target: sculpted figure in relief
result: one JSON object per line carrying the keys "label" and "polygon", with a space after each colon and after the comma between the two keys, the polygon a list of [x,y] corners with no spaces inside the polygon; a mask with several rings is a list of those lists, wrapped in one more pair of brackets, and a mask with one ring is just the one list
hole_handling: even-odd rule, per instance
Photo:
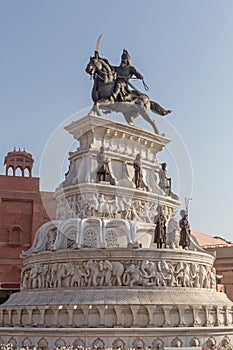
{"label": "sculpted figure in relief", "polygon": [[190,287],[190,264],[188,263],[184,263],[183,276],[183,284],[182,282],[183,287]]}
{"label": "sculpted figure in relief", "polygon": [[193,347],[199,347],[200,346],[200,342],[198,338],[197,337],[193,337],[190,341],[190,346]]}
{"label": "sculpted figure in relief", "polygon": [[152,208],[154,204],[146,201],[144,203],[144,207],[142,209],[142,221],[144,221],[148,223],[153,223],[153,221],[151,216]]}
{"label": "sculpted figure in relief", "polygon": [[144,277],[142,272],[140,266],[139,266],[135,264],[130,264],[126,269],[123,276],[123,284],[125,285],[129,285],[130,288],[132,288],[135,284],[144,286],[148,285],[148,279],[147,279]]}
{"label": "sculpted figure in relief", "polygon": [[112,349],[115,350],[125,350],[125,344],[123,340],[119,338],[117,338],[117,340],[116,338],[112,344]]}
{"label": "sculpted figure in relief", "polygon": [[171,343],[171,346],[174,347],[182,347],[183,344],[182,343],[181,339],[177,337],[173,339]]}
{"label": "sculpted figure in relief", "polygon": [[153,349],[158,350],[163,350],[164,348],[164,343],[162,339],[158,338],[157,338],[153,341],[152,345]]}
{"label": "sculpted figure in relief", "polygon": [[122,284],[121,278],[124,272],[124,267],[122,263],[113,261],[113,262],[108,261],[110,260],[105,260],[102,264],[102,269],[106,272],[104,273],[105,281],[105,285],[110,286],[114,285],[112,286],[118,285],[116,286],[121,286]]}
{"label": "sculpted figure in relief", "polygon": [[109,207],[108,202],[105,198],[106,197],[102,194],[100,194],[99,197],[99,213],[101,217],[109,217],[110,215],[110,211]]}
{"label": "sculpted figure in relief", "polygon": [[145,344],[143,340],[144,339],[138,338],[137,338],[133,341],[132,345],[135,350],[145,349]]}
{"label": "sculpted figure in relief", "polygon": [[84,269],[81,268],[80,264],[78,264],[74,267],[73,274],[70,280],[70,286],[73,287],[77,286],[78,287],[82,287],[86,286],[87,282],[87,275]]}
{"label": "sculpted figure in relief", "polygon": [[210,266],[206,266],[207,277],[206,284],[206,288],[208,288],[208,290],[211,286],[211,267]]}
{"label": "sculpted figure in relief", "polygon": [[29,284],[29,288],[33,289],[37,288],[41,288],[42,286],[42,275],[41,277],[42,270],[41,266],[37,264],[36,264],[32,266],[30,271],[30,275],[28,283]]}
{"label": "sculpted figure in relief", "polygon": [[148,280],[148,284],[147,282],[146,285],[151,286],[160,286],[165,285],[164,277],[162,273],[157,265],[160,262],[150,262],[147,260],[143,260],[141,265],[141,269],[144,277]]}
{"label": "sculpted figure in relief", "polygon": [[75,218],[76,216],[76,197],[74,196],[72,196],[68,198],[67,207],[68,207],[67,218]]}
{"label": "sculpted figure in relief", "polygon": [[48,264],[43,264],[41,268],[42,272],[42,288],[47,288],[51,286],[51,282],[50,267]]}
{"label": "sculpted figure in relief", "polygon": [[127,199],[124,197],[120,197],[119,200],[119,211],[121,215],[121,218],[127,220],[131,220],[131,200],[129,199],[125,200]]}
{"label": "sculpted figure in relief", "polygon": [[119,208],[118,201],[118,197],[116,196],[112,199],[108,200],[109,212],[109,217],[112,218],[116,218]]}
{"label": "sculpted figure in relief", "polygon": [[99,204],[97,197],[94,193],[89,193],[91,194],[88,194],[84,200],[85,200],[84,208],[84,216],[94,216],[98,214]]}
{"label": "sculpted figure in relief", "polygon": [[199,271],[200,267],[199,264],[196,263],[192,263],[190,268],[191,272],[191,282],[192,280],[191,286],[196,288],[200,288],[200,280]]}
{"label": "sculpted figure in relief", "polygon": [[75,265],[66,263],[40,264],[36,264],[30,267],[26,267],[22,270],[21,279],[21,289],[28,289],[43,288],[80,287],[117,286],[126,285],[130,287],[139,286],[152,286],[156,287],[165,286],[183,287],[206,288],[216,289],[216,273],[214,267],[207,266],[196,263],[189,263],[181,261],[170,263],[172,262],[164,260],[158,261],[150,261],[145,259],[139,264],[131,263],[126,269],[121,262],[117,261],[103,260],[99,261],[89,260],[83,263],[80,262]]}
{"label": "sculpted figure in relief", "polygon": [[174,274],[174,269],[171,263],[164,260],[158,262],[158,270],[161,274],[163,278],[163,285],[172,286],[173,286],[176,284]]}
{"label": "sculpted figure in relief", "polygon": [[186,287],[190,287],[191,281],[190,279],[191,275],[190,268],[190,264],[181,261],[177,263],[175,270],[177,282],[177,286]]}
{"label": "sculpted figure in relief", "polygon": [[69,287],[70,277],[73,274],[74,266],[70,264],[66,263],[54,263],[51,270],[51,277],[53,285],[53,287],[59,287],[57,288],[65,287]]}
{"label": "sculpted figure in relief", "polygon": [[84,266],[88,282],[88,287],[95,287],[98,285],[103,285],[104,279],[105,278],[104,275],[102,267],[103,262],[102,261],[98,263],[98,262],[91,260],[90,260],[86,262],[85,261]]}
{"label": "sculpted figure in relief", "polygon": [[207,288],[208,284],[208,277],[206,267],[204,265],[200,265],[199,273],[200,279],[200,287],[203,288]]}
{"label": "sculpted figure in relief", "polygon": [[232,350],[233,347],[230,340],[228,336],[224,336],[224,337],[221,343],[222,343],[222,347],[226,350]]}
{"label": "sculpted figure in relief", "polygon": [[28,269],[24,270],[23,269],[21,276],[21,287],[23,290],[31,288],[30,287],[30,270]]}
{"label": "sculpted figure in relief", "polygon": [[217,285],[216,278],[216,270],[213,266],[211,269],[210,276],[210,288],[214,289],[215,291],[216,289],[216,283]]}

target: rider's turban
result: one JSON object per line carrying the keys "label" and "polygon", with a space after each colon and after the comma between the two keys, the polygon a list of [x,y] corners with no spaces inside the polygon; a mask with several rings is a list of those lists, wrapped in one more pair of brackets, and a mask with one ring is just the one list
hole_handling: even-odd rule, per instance
{"label": "rider's turban", "polygon": [[130,60],[130,56],[127,50],[125,49],[124,48],[122,55],[121,54],[121,59],[125,59],[126,58],[129,64]]}

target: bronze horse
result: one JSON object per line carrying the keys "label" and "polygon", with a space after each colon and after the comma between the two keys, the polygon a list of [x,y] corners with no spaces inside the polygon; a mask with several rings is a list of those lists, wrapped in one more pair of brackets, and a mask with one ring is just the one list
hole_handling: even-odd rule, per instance
{"label": "bronze horse", "polygon": [[86,72],[93,77],[94,81],[92,92],[92,98],[94,102],[94,105],[91,111],[101,116],[100,109],[102,109],[105,113],[109,113],[112,111],[122,113],[129,124],[134,125],[133,120],[140,115],[153,127],[155,134],[160,134],[154,120],[150,117],[149,113],[150,109],[153,112],[162,116],[166,115],[172,111],[166,110],[157,103],[153,101],[150,101],[149,97],[136,89],[130,90],[128,95],[124,101],[113,100],[112,96],[115,84],[115,73],[114,69],[105,58],[100,58],[97,50],[94,57],[90,57],[90,60],[86,68]]}

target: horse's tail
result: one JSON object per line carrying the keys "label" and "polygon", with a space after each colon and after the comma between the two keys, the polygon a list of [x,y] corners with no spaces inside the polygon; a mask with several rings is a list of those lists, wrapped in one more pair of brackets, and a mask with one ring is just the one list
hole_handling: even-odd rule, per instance
{"label": "horse's tail", "polygon": [[152,101],[150,101],[150,107],[151,111],[159,115],[164,116],[172,112],[171,110],[167,110],[165,109],[156,102]]}

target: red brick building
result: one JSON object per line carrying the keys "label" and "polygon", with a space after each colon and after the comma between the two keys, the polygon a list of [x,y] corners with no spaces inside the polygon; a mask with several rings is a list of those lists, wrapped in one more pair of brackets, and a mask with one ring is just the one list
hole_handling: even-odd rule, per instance
{"label": "red brick building", "polygon": [[193,233],[197,239],[200,245],[206,250],[210,252],[215,254],[216,257],[215,262],[215,266],[217,275],[221,281],[222,286],[223,290],[233,302],[233,243],[226,240],[220,237],[212,237],[202,233],[193,230]]}
{"label": "red brick building", "polygon": [[[27,152],[14,149],[11,153],[10,151],[5,158],[6,174],[0,176],[0,298],[4,299],[10,292],[19,289],[20,275],[22,265],[20,255],[21,252],[28,249],[32,245],[36,231],[43,223],[55,218],[56,206],[56,202],[51,192],[40,192],[39,185],[39,178],[32,177],[32,169],[34,161],[31,154]],[[46,202],[46,211],[42,201],[41,194],[43,194],[43,201]]]}

